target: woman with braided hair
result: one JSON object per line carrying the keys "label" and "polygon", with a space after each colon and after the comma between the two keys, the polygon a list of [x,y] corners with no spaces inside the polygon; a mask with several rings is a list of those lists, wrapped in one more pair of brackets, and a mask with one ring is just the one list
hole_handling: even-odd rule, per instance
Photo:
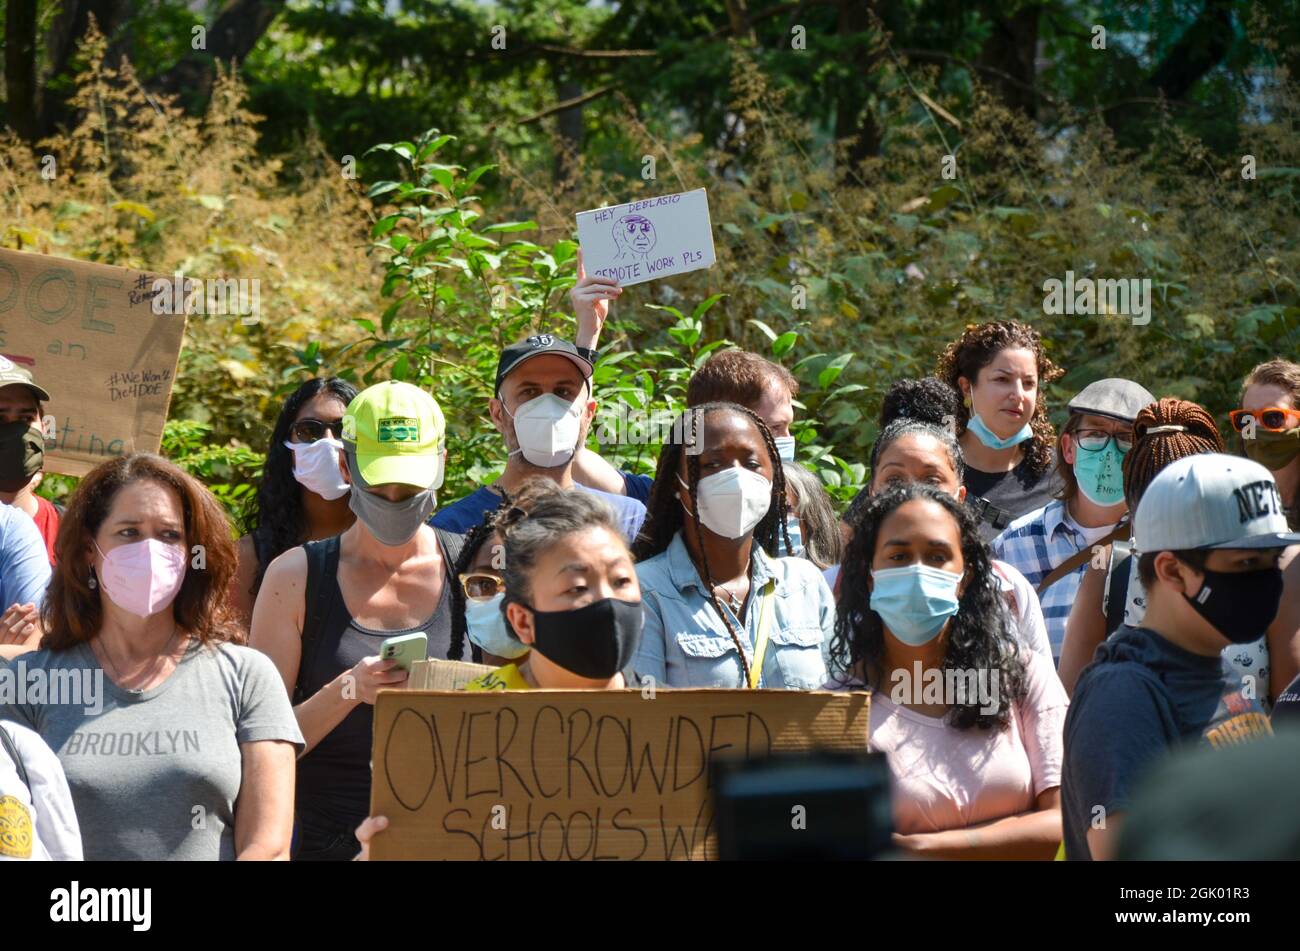
{"label": "woman with braided hair", "polygon": [[960,338],[948,345],[938,359],[935,375],[960,392],[963,398],[957,421],[957,433],[967,464],[965,479],[969,502],[980,517],[980,534],[988,542],[1019,516],[1050,503],[1055,485],[1052,475],[1056,435],[1048,416],[1042,388],[1063,373],[1046,355],[1037,330],[1015,321],[1000,321],[968,326]]}
{"label": "woman with braided hair", "polygon": [[823,650],[834,628],[834,602],[820,570],[804,558],[776,557],[779,542],[789,551],[786,490],[780,455],[769,429],[753,411],[734,403],[714,402],[691,408],[676,421],[661,451],[645,526],[634,547],[646,608],[646,630],[633,665],[638,675],[664,686],[816,689],[826,681]]}
{"label": "woman with braided hair", "polygon": [[[1133,544],[1117,542],[1098,551],[1079,586],[1066,627],[1058,672],[1067,691],[1071,693],[1083,669],[1091,662],[1098,646],[1122,624],[1140,626],[1146,607],[1146,594],[1137,571],[1139,537]],[[1174,398],[1163,398],[1142,409],[1134,419],[1134,444],[1123,460],[1124,493],[1131,513],[1156,475],[1174,461],[1196,454],[1223,452],[1223,442],[1212,415],[1198,404]],[[1222,655],[1242,678],[1251,678],[1261,700],[1278,695],[1297,670],[1281,620],[1283,611],[1264,638],[1252,644],[1227,646]]]}

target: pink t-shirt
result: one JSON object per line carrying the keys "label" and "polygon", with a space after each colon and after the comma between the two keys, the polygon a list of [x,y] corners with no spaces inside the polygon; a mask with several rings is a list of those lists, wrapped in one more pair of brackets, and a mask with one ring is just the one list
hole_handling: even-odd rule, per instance
{"label": "pink t-shirt", "polygon": [[871,692],[869,749],[886,753],[894,783],[893,803],[896,831],[902,834],[928,833],[960,828],[1032,810],[1039,793],[1060,785],[1063,753],[1063,725],[1069,700],[1051,665],[1038,654],[1026,651],[1026,696],[1013,707],[1013,714],[1005,730],[955,729],[943,719],[925,716],[890,701],[888,689]]}

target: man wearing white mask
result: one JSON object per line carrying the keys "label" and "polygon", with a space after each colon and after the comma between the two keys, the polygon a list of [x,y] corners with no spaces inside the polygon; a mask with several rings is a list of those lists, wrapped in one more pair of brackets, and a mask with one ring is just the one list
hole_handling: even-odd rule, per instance
{"label": "man wearing white mask", "polygon": [[491,421],[503,437],[509,453],[506,469],[496,481],[439,510],[430,524],[451,532],[463,533],[481,523],[484,513],[499,506],[503,493],[514,493],[527,478],[540,475],[567,489],[581,489],[602,498],[614,511],[627,541],[634,540],[645,518],[646,506],[636,499],[615,495],[575,483],[572,472],[576,452],[583,446],[597,405],[591,393],[592,352],[581,350],[570,342],[549,334],[538,334],[503,349],[498,365],[494,398],[488,402]]}
{"label": "man wearing white mask", "polygon": [[[752,410],[770,430],[783,462],[795,462],[797,441],[790,431],[794,420],[794,404],[799,392],[799,383],[789,370],[754,353],[732,348],[714,352],[689,378],[687,390],[687,407],[698,407],[711,402],[732,402]],[[594,364],[597,358],[597,346],[612,302],[620,297],[623,289],[613,277],[586,273],[580,248],[577,257],[577,282],[570,292],[577,325],[576,343],[578,351]],[[653,480],[650,476],[618,470],[597,452],[580,447],[573,466],[573,478],[582,485],[649,503]]]}

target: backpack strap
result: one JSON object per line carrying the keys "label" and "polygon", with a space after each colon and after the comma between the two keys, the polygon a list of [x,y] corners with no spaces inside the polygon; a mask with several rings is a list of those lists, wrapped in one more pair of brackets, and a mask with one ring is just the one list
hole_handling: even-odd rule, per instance
{"label": "backpack strap", "polygon": [[434,530],[447,562],[447,575],[454,580],[454,569],[461,556],[465,542],[465,535],[435,526],[431,526]]}
{"label": "backpack strap", "polygon": [[1117,540],[1128,540],[1131,532],[1131,522],[1125,520],[1105,536],[1099,539],[1091,546],[1084,547],[1058,565],[1041,581],[1036,591],[1041,596],[1046,589],[1091,559],[1093,550],[1097,547],[1113,543]]}
{"label": "backpack strap", "polygon": [[23,785],[31,792],[30,781],[23,761],[12,738],[7,730],[0,724],[0,743],[15,765],[18,776]]}
{"label": "backpack strap", "polygon": [[1108,638],[1124,621],[1133,555],[1131,543],[1119,540],[1113,543],[1110,563],[1103,598],[1103,606],[1106,619],[1106,634]]}
{"label": "backpack strap", "polygon": [[327,585],[336,578],[339,558],[339,535],[318,541],[308,542],[303,546],[307,561],[304,625],[301,637],[302,642],[299,667],[293,698],[294,706],[308,699],[304,684],[319,644],[322,622],[329,599],[323,596]]}
{"label": "backpack strap", "polygon": [[[466,540],[466,534],[453,532],[439,527],[431,525],[434,530],[445,560],[447,583],[454,586],[459,584],[459,576],[455,570],[463,551]],[[476,663],[482,662],[482,650],[470,640],[466,633],[465,642],[470,648],[471,659]],[[450,597],[453,593],[449,592],[446,596]]]}

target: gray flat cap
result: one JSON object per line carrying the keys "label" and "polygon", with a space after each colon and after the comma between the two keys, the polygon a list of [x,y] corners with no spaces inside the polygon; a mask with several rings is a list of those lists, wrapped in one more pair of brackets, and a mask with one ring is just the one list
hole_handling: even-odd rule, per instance
{"label": "gray flat cap", "polygon": [[1141,385],[1129,380],[1117,378],[1107,378],[1089,384],[1069,402],[1068,409],[1070,413],[1104,416],[1131,423],[1141,409],[1156,401],[1155,397]]}

